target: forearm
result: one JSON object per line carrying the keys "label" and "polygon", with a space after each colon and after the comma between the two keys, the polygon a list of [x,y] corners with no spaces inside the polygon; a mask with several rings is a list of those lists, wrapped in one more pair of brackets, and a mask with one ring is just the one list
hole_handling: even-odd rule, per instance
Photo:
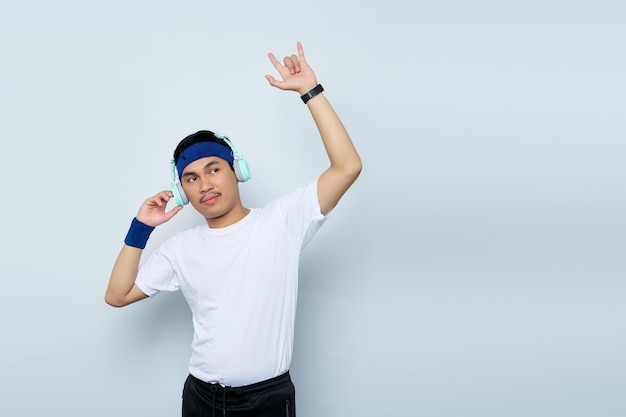
{"label": "forearm", "polygon": [[132,293],[137,275],[142,249],[124,245],[119,254],[112,270],[108,286],[106,291],[105,300],[108,304],[116,307],[120,307],[131,303],[139,299],[131,298]]}
{"label": "forearm", "polygon": [[360,172],[362,163],[359,156],[345,127],[327,99],[322,92],[308,101],[307,105],[310,111],[318,129],[326,151],[330,161],[331,168],[338,170],[350,177],[356,178]]}
{"label": "forearm", "polygon": [[356,180],[361,172],[362,166],[361,160],[345,127],[324,95],[319,94],[306,102],[317,126],[331,165],[318,177],[318,200],[322,214],[327,214],[338,202],[347,190]]}

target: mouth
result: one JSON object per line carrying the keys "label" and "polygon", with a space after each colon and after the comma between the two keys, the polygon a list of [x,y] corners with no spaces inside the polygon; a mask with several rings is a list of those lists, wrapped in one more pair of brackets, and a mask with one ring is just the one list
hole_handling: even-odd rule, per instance
{"label": "mouth", "polygon": [[201,204],[205,204],[209,205],[213,204],[217,201],[221,194],[219,193],[212,193],[207,195],[206,195],[201,198],[200,201]]}

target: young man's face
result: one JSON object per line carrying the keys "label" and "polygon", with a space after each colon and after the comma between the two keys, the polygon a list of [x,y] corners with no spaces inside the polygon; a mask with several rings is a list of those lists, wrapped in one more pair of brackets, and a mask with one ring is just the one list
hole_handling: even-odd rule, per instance
{"label": "young man's face", "polygon": [[184,168],[181,178],[181,183],[191,205],[206,218],[209,226],[214,228],[225,227],[238,221],[247,214],[247,210],[243,208],[240,198],[238,184],[235,174],[227,161],[218,157],[212,156],[199,159],[191,163]]}

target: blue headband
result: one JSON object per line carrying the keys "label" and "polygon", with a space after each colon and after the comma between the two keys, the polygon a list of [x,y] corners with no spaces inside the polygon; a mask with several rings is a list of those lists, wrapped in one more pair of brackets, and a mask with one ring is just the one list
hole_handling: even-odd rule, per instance
{"label": "blue headband", "polygon": [[226,146],[215,142],[202,141],[194,144],[185,149],[180,155],[176,163],[176,168],[178,173],[179,179],[181,179],[184,168],[191,163],[202,158],[214,156],[226,160],[229,164],[233,165],[234,158],[232,150]]}

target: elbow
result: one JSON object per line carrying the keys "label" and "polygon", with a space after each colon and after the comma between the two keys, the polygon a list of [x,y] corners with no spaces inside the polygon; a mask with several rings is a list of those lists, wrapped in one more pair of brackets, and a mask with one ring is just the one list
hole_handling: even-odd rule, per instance
{"label": "elbow", "polygon": [[105,296],[105,303],[110,306],[113,307],[118,308],[123,306],[119,303],[115,302],[115,300],[113,300]]}
{"label": "elbow", "polygon": [[119,308],[123,307],[127,304],[115,297],[111,294],[107,292],[105,295],[104,299],[105,303],[112,307]]}
{"label": "elbow", "polygon": [[358,177],[362,171],[362,162],[360,158],[359,157],[358,163],[355,168],[355,179],[358,178]]}
{"label": "elbow", "polygon": [[354,163],[350,164],[350,165],[346,171],[347,176],[349,176],[354,183],[361,173],[362,169],[362,162],[360,158],[358,158]]}
{"label": "elbow", "polygon": [[339,171],[342,178],[342,182],[348,187],[349,187],[356,181],[360,174],[362,170],[362,163],[359,159],[349,164],[345,164]]}

